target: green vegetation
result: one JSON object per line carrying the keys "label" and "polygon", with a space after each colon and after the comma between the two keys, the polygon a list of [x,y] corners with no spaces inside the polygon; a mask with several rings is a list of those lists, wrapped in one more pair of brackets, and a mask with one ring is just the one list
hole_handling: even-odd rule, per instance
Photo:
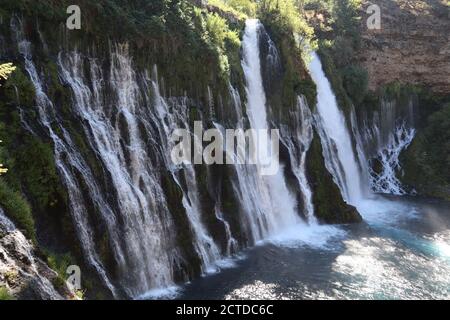
{"label": "green vegetation", "polygon": [[450,200],[450,102],[443,106],[441,110],[434,112],[428,119],[424,128],[420,130],[414,141],[400,159],[403,164],[404,174],[402,181],[406,184],[416,189],[420,194],[442,198]]}
{"label": "green vegetation", "polygon": [[359,27],[361,18],[359,13],[362,5],[362,0],[304,0],[299,2],[301,2],[304,9],[325,12],[329,18],[326,22],[326,26],[331,26],[331,29],[323,30],[321,31],[327,31],[332,30],[332,36],[333,46],[336,51],[341,49],[348,50],[356,49],[360,44],[360,38]]}
{"label": "green vegetation", "polygon": [[251,0],[208,0],[208,5],[215,7],[222,11],[222,12],[231,14],[240,19],[245,19],[250,17],[254,17],[256,13],[256,2]]}
{"label": "green vegetation", "polygon": [[425,145],[430,164],[435,170],[436,174],[440,175],[443,180],[450,184],[450,103],[443,107],[443,109],[431,115],[428,120],[427,125],[424,130],[424,137],[426,141]]}
{"label": "green vegetation", "polygon": [[343,200],[338,186],[334,183],[332,175],[327,171],[322,153],[322,148],[318,134],[315,132],[315,136],[308,151],[306,164],[307,164],[308,179],[312,189],[312,200],[314,207],[316,217],[323,223],[331,224],[352,223],[361,222],[362,220],[361,216],[355,208],[346,204]]}
{"label": "green vegetation", "polygon": [[[9,75],[17,68],[13,66],[12,63],[6,63],[4,64],[0,64],[0,80],[4,80],[8,79]],[[4,168],[3,164],[0,164],[0,175],[5,173],[9,170],[5,168]],[[2,142],[0,139],[0,143]],[[0,85],[1,87],[1,83]]]}
{"label": "green vegetation", "polygon": [[62,254],[56,254],[48,251],[44,251],[47,257],[47,263],[50,268],[57,272],[58,276],[53,280],[53,284],[54,284],[56,288],[63,288],[66,284],[66,280],[65,280],[67,276],[66,271],[69,265],[75,264],[75,260],[70,253]]}
{"label": "green vegetation", "polygon": [[14,298],[8,291],[6,287],[0,287],[0,301],[3,300],[14,300]]}
{"label": "green vegetation", "polygon": [[364,99],[367,93],[368,89],[368,74],[366,70],[359,66],[355,65],[351,65],[346,67],[341,71],[343,79],[343,85],[347,93],[352,100],[356,104],[360,104]]}
{"label": "green vegetation", "polygon": [[18,227],[24,230],[25,235],[30,239],[31,239],[35,242],[36,241],[35,228],[34,222],[30,207],[27,201],[23,198],[21,194],[12,190],[5,182],[2,177],[0,181],[0,206],[5,209],[6,214],[11,217],[13,221],[17,223]]}
{"label": "green vegetation", "polygon": [[278,89],[268,93],[268,100],[273,109],[278,111],[282,121],[287,119],[282,119],[289,114],[287,110],[296,104],[298,95],[303,94],[307,99],[309,105],[314,106],[316,102],[316,90],[315,86],[306,70],[305,61],[308,59],[306,53],[311,49],[315,48],[316,44],[313,40],[313,29],[307,25],[306,21],[301,14],[301,9],[297,1],[289,0],[266,0],[258,3],[258,16],[264,25],[270,36],[277,45],[281,58],[281,62],[283,66],[282,78],[273,80],[279,82]]}
{"label": "green vegetation", "polygon": [[259,14],[262,16],[268,15],[274,17],[274,21],[279,23],[285,27],[288,30],[292,32],[297,33],[302,36],[311,37],[313,34],[313,30],[306,22],[302,17],[300,13],[301,8],[296,1],[290,0],[261,0],[259,7]]}
{"label": "green vegetation", "polygon": [[201,37],[205,42],[210,50],[213,51],[218,58],[219,68],[221,76],[224,80],[227,80],[230,73],[230,66],[229,59],[233,59],[232,55],[239,52],[240,44],[239,34],[236,30],[232,30],[226,20],[216,13],[211,13],[203,11],[202,9],[196,8],[195,10],[196,18],[196,24],[201,33]]}
{"label": "green vegetation", "polygon": [[339,104],[347,111],[350,105],[361,105],[364,100],[368,99],[368,76],[366,71],[355,62],[355,52],[359,49],[361,41],[359,28],[360,24],[360,18],[361,0],[328,0],[324,1],[312,0],[304,0],[303,7],[308,10],[313,10],[321,12],[325,12],[326,19],[325,23],[316,26],[316,34],[321,34],[322,36],[319,40],[319,52],[325,72],[331,83],[337,97]]}
{"label": "green vegetation", "polygon": [[17,104],[33,118],[33,111],[31,111],[34,101],[35,92],[31,82],[19,67],[1,89],[0,96],[0,136],[4,137],[4,147],[0,151],[0,155],[9,169],[8,173],[2,177],[1,184],[2,202],[7,214],[17,223],[19,227],[25,230],[25,235],[31,239],[36,240],[33,217],[30,206],[23,195],[29,196],[33,209],[41,213],[45,213],[59,201],[57,199],[62,198],[58,175],[56,171],[51,144],[27,133],[22,126]]}

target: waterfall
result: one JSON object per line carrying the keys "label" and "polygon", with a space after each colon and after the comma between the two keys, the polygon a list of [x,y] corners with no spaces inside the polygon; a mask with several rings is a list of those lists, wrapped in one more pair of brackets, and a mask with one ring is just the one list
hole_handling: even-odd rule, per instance
{"label": "waterfall", "polygon": [[[297,179],[302,198],[306,218],[310,224],[318,224],[317,220],[314,214],[314,207],[312,201],[312,191],[309,185],[306,173],[306,156],[313,138],[313,117],[304,96],[299,96],[297,100],[297,104],[294,110],[290,111],[290,117],[292,122],[291,126],[282,126],[282,139],[289,152],[291,166],[294,174]],[[289,127],[293,127],[295,131],[291,133]]]}
{"label": "waterfall", "polygon": [[371,190],[376,193],[381,193],[399,195],[408,194],[397,177],[397,173],[401,172],[401,167],[399,159],[401,152],[408,148],[415,136],[416,131],[414,128],[414,105],[411,99],[403,108],[396,100],[390,101],[382,99],[378,109],[375,110],[371,118],[364,114],[359,125],[354,109],[351,116],[353,133],[356,139],[356,144],[363,172],[366,176],[364,180],[369,182]]}
{"label": "waterfall", "polygon": [[[44,92],[43,85],[32,59],[31,48],[30,50],[31,43],[24,38],[21,23],[14,18],[11,23],[11,27],[16,38],[20,53],[24,60],[26,70],[35,89],[38,114],[40,123],[47,131],[49,136],[53,142],[56,166],[68,191],[70,205],[72,217],[83,252],[90,266],[95,269],[105,285],[116,296],[116,290],[107,275],[96,250],[92,233],[88,220],[87,209],[84,202],[82,191],[76,176],[74,170],[83,176],[91,197],[96,208],[101,214],[105,221],[114,221],[114,217],[107,203],[102,197],[98,187],[89,168],[78,152],[70,136],[63,126],[58,122],[55,115],[56,111],[53,104]],[[56,133],[52,125],[56,127],[61,133],[61,137]],[[117,256],[121,257],[121,253],[116,252]]]}
{"label": "waterfall", "polygon": [[312,53],[312,59],[308,67],[312,78],[317,87],[317,107],[316,124],[321,140],[327,169],[331,172],[342,193],[344,199],[350,203],[355,203],[363,197],[361,182],[361,176],[360,172],[353,149],[351,137],[347,127],[344,114],[338,107],[336,99],[329,82],[325,75],[319,58],[316,53]]}
{"label": "waterfall", "polygon": [[[319,103],[319,116],[313,116],[304,97],[300,96],[290,112],[290,124],[280,124],[281,141],[288,151],[289,171],[285,176],[284,168],[272,153],[273,145],[263,138],[249,139],[258,152],[260,162],[254,165],[236,164],[227,168],[232,195],[238,203],[238,212],[227,212],[220,192],[213,196],[211,207],[202,203],[205,189],[197,167],[186,162],[175,166],[170,156],[175,144],[170,138],[176,129],[186,129],[199,147],[203,138],[192,132],[191,101],[187,96],[165,96],[161,90],[156,66],[151,70],[137,70],[126,44],[111,44],[109,54],[103,58],[73,50],[59,52],[56,63],[61,84],[71,92],[72,102],[63,113],[53,102],[38,61],[34,61],[30,44],[23,36],[21,26],[13,25],[25,68],[35,88],[39,125],[53,142],[56,167],[67,192],[70,211],[86,264],[95,271],[114,297],[148,297],[175,286],[175,282],[186,280],[193,274],[214,272],[219,269],[221,260],[235,253],[238,249],[278,235],[288,229],[290,238],[300,239],[299,234],[308,238],[321,230],[314,215],[311,190],[306,173],[306,155],[313,138],[313,123],[318,124],[323,141],[327,141],[324,153],[328,153],[327,167],[335,169],[334,176],[350,199],[357,189],[347,177],[354,177],[353,168],[342,158],[352,155],[350,137],[334,100],[334,112]],[[266,63],[270,74],[279,74],[281,60],[276,47],[258,20],[247,20],[244,34],[242,66],[245,75],[247,102],[244,109],[238,91],[230,85],[231,108],[227,111],[232,115],[224,121],[240,130],[251,129],[268,133],[271,126],[275,126],[266,97],[261,62]],[[214,107],[214,92],[207,87],[208,105],[199,107],[200,116],[224,133],[224,125],[219,119],[225,111],[220,102]],[[272,175],[261,175],[261,168],[268,162],[275,162],[280,169]],[[328,88],[319,90],[319,101],[334,99],[328,84]],[[40,132],[28,123],[24,113],[20,119],[30,133]],[[299,208],[303,208],[306,221],[318,228],[310,228],[300,219]],[[206,167],[207,177],[213,176],[213,169]],[[236,159],[240,149],[228,156]],[[261,45],[265,45],[267,52],[260,52]],[[64,119],[68,110],[72,119]],[[178,202],[171,199],[172,190]],[[105,241],[109,252],[103,251]],[[238,218],[229,218],[234,213]]]}
{"label": "waterfall", "polygon": [[[150,166],[152,162],[146,150],[146,144],[140,133],[139,125],[145,115],[140,111],[141,101],[135,74],[125,48],[118,47],[111,55],[112,59],[110,76],[112,103],[105,105],[105,86],[101,84],[106,77],[94,58],[89,60],[90,77],[92,81],[92,90],[86,83],[83,76],[84,64],[81,55],[75,52],[66,55],[60,54],[58,60],[62,78],[70,87],[73,93],[73,107],[76,114],[82,119],[83,128],[90,144],[97,153],[108,172],[117,196],[118,213],[122,224],[118,226],[110,225],[110,236],[123,253],[124,258],[120,268],[122,285],[128,289],[130,295],[134,296],[151,288],[165,287],[172,284],[172,275],[170,249],[173,245],[169,230],[173,229],[164,194],[158,182],[159,178]],[[113,231],[116,228],[124,232]]]}
{"label": "waterfall", "polygon": [[[403,195],[407,194],[396,175],[401,169],[399,158],[402,151],[408,147],[414,138],[415,134],[415,130],[406,126],[406,124],[402,124],[397,127],[394,133],[389,134],[387,145],[378,150],[376,158],[370,160],[368,168],[370,176],[370,184],[373,191],[377,193],[382,193],[398,195]],[[378,172],[373,168],[379,165]]]}
{"label": "waterfall", "polygon": [[[234,176],[231,180],[233,191],[239,202],[245,216],[240,218],[245,232],[250,243],[254,243],[268,236],[268,229],[265,217],[269,210],[268,198],[266,197],[267,193],[261,183],[261,177],[258,173],[256,167],[243,164],[237,164],[233,166]],[[232,100],[236,117],[236,129],[244,130],[244,118],[242,110],[241,101],[238,91],[230,86],[230,93],[233,99]],[[215,122],[216,127],[223,133],[226,129]],[[228,154],[227,156],[237,159],[238,149],[235,154]]]}
{"label": "waterfall", "polygon": [[[168,104],[161,95],[157,79],[156,68],[153,73],[153,78],[151,81],[151,86],[153,90],[155,108],[157,112],[151,116],[158,125],[160,143],[163,149],[162,153],[166,155],[165,160],[166,167],[169,168],[174,179],[183,192],[182,204],[183,204],[193,232],[195,248],[202,262],[202,270],[204,273],[217,271],[214,265],[221,257],[220,251],[208,231],[202,223],[201,214],[202,214],[198,188],[196,180],[196,175],[193,164],[186,164],[176,167],[172,164],[169,155],[174,143],[167,140],[174,130],[178,128],[190,129],[188,122],[187,107],[185,101],[173,104],[174,110],[171,111]],[[193,139],[202,139],[193,134],[192,133]],[[181,179],[185,181],[186,187],[181,183]]]}
{"label": "waterfall", "polygon": [[[323,71],[318,55],[313,52],[312,61],[309,67],[311,75],[317,86],[317,112],[314,116],[315,120],[315,125],[321,139],[326,168],[331,173],[345,200],[358,208],[364,219],[370,223],[378,223],[394,212],[402,212],[406,208],[402,205],[373,195],[368,191],[371,183],[372,191],[385,193],[402,194],[401,184],[394,175],[399,168],[399,153],[406,148],[413,139],[415,131],[411,128],[412,114],[411,106],[408,107],[406,119],[408,124],[395,114],[391,104],[384,101],[381,106],[381,113],[375,112],[373,120],[365,119],[362,125],[358,125],[355,109],[350,110],[350,123],[355,142],[356,156],[353,149],[351,136],[347,128],[344,114],[339,109],[330,84]],[[381,169],[378,173],[371,172],[371,163],[374,158],[379,161]]]}
{"label": "waterfall", "polygon": [[[56,165],[69,196],[69,206],[85,258],[115,297],[120,297],[117,288],[123,289],[128,297],[150,296],[174,285],[174,272],[184,273],[185,266],[193,262],[187,261],[180,243],[176,242],[177,229],[161,181],[161,173],[168,172],[182,193],[181,204],[184,208],[189,229],[182,232],[192,235],[193,247],[199,259],[201,272],[206,273],[218,270],[216,264],[222,258],[222,254],[203,222],[203,214],[196,174],[193,165],[174,166],[169,157],[173,144],[169,138],[175,128],[189,129],[189,117],[186,97],[176,98],[167,101],[160,93],[156,68],[150,78],[148,71],[136,73],[126,45],[113,45],[110,54],[109,70],[105,70],[102,60],[92,57],[88,57],[76,51],[59,53],[57,63],[61,82],[72,91],[71,111],[78,120],[88,148],[93,151],[100,164],[105,181],[98,180],[98,172],[94,173],[73,139],[73,132],[66,128],[63,117],[47,95],[43,77],[33,63],[30,44],[24,37],[20,23],[13,19],[12,26],[20,52],[24,59],[25,68],[35,88],[39,121],[53,141]],[[113,282],[99,254],[95,227],[91,225],[91,215],[98,215],[110,248],[115,270]],[[236,242],[231,233],[230,226],[223,216],[219,201],[212,213],[222,224],[228,241],[225,255],[235,250]],[[33,132],[23,116],[20,120]]]}
{"label": "waterfall", "polygon": [[[259,32],[262,26],[258,20],[251,19],[246,21],[245,33],[243,39],[243,56],[242,65],[246,81],[247,104],[246,109],[251,129],[268,129],[268,125],[266,107],[266,97],[262,80],[260,54]],[[292,225],[300,223],[300,219],[296,211],[296,201],[288,189],[281,166],[279,171],[273,176],[267,176],[257,177],[259,189],[258,191],[262,193],[263,209],[259,211],[264,215],[266,233],[272,234]],[[259,151],[269,148],[266,141],[262,141],[258,139],[257,147]],[[278,159],[269,159],[273,161],[278,161]]]}

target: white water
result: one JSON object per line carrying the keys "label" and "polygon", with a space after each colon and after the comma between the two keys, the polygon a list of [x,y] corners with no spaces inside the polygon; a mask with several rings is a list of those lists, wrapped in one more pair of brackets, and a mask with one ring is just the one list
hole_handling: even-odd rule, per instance
{"label": "white water", "polygon": [[319,57],[316,53],[312,53],[312,59],[309,65],[309,70],[312,78],[316,84],[317,88],[317,112],[316,123],[321,139],[327,168],[332,174],[335,180],[338,185],[345,200],[353,204],[357,203],[363,196],[361,181],[361,176],[353,150],[351,137],[345,121],[345,117],[343,113],[339,108],[330,84],[324,73]]}
{"label": "white water", "polygon": [[[105,93],[101,82],[105,76],[95,60],[90,60],[89,67],[93,86],[92,91],[85,82],[83,74],[84,66],[81,55],[75,52],[64,56],[60,54],[58,61],[64,81],[70,85],[74,96],[73,110],[83,120],[85,133],[93,149],[97,151],[105,167],[109,171],[113,186],[117,193],[117,199],[122,225],[110,227],[112,237],[116,237],[115,242],[124,255],[120,269],[122,282],[132,296],[154,287],[164,287],[173,284],[171,280],[172,274],[169,255],[172,237],[166,232],[172,228],[164,195],[150,166],[151,162],[145,148],[145,144],[139,133],[139,94],[134,72],[131,67],[131,62],[127,55],[126,48],[119,48],[112,54],[111,77],[113,104],[105,105],[103,97]],[[114,232],[113,228],[123,228],[125,232]]]}
{"label": "white water", "polygon": [[61,138],[56,134],[52,126],[53,118],[55,114],[55,107],[45,93],[39,75],[33,62],[30,48],[30,44],[23,36],[21,23],[12,19],[12,27],[19,47],[19,51],[23,57],[25,64],[25,68],[35,88],[37,105],[39,118],[40,123],[47,129],[49,135],[53,142],[56,166],[68,191],[72,217],[82,249],[87,261],[96,271],[106,286],[110,290],[113,295],[117,295],[115,289],[107,275],[96,251],[91,229],[88,222],[87,209],[84,204],[82,192],[76,177],[70,167],[75,168],[78,172],[87,177],[86,182],[94,204],[105,220],[113,221],[114,217],[112,214],[109,207],[101,196],[101,193],[93,178],[90,170],[78,152],[66,130],[62,126],[56,125],[63,137]]}
{"label": "white water", "polygon": [[[258,31],[260,31],[261,25],[259,21],[251,19],[246,21],[245,33],[243,39],[243,58],[242,65],[244,72],[246,81],[247,105],[247,113],[250,123],[251,128],[256,129],[268,129],[266,106],[266,98],[262,80]],[[258,185],[265,201],[262,212],[264,215],[265,227],[268,234],[279,232],[289,226],[300,223],[301,221],[296,211],[296,202],[293,196],[289,191],[285,182],[282,168],[274,175],[259,177]],[[263,148],[269,148],[266,142],[258,143],[257,147],[261,150]],[[278,159],[269,159],[272,161],[278,161]]]}
{"label": "white water", "polygon": [[373,170],[372,166],[369,166],[370,184],[373,191],[377,193],[381,193],[399,195],[403,195],[407,194],[401,183],[396,176],[401,169],[399,158],[402,151],[408,147],[414,138],[415,134],[415,130],[411,128],[407,128],[404,123],[396,128],[394,133],[389,134],[387,145],[378,151],[376,160],[381,167],[381,171],[377,172]]}
{"label": "white water", "polygon": [[414,138],[416,131],[414,128],[414,105],[411,97],[409,102],[405,105],[403,105],[394,99],[390,101],[383,99],[378,107],[379,109],[375,110],[369,119],[366,113],[358,122],[354,108],[351,113],[351,121],[353,134],[355,138],[358,156],[364,177],[363,178],[369,185],[372,192],[384,194],[405,195],[407,192],[397,177],[401,172],[401,167],[399,158],[401,153],[410,145]]}
{"label": "white water", "polygon": [[[158,123],[160,144],[162,144],[163,152],[167,157],[165,159],[165,164],[167,168],[171,168],[171,173],[175,181],[183,192],[182,202],[189,220],[194,239],[194,245],[202,263],[201,267],[203,273],[215,272],[218,268],[214,263],[221,259],[220,251],[208,231],[203,224],[201,218],[202,214],[198,188],[196,180],[196,174],[192,164],[186,164],[176,167],[173,165],[169,157],[173,144],[168,138],[176,128],[183,128],[189,131],[189,128],[186,102],[176,103],[172,106],[175,110],[170,110],[168,104],[161,95],[157,78],[156,68],[153,73],[153,79],[149,81],[153,92],[156,112],[150,115],[154,122]],[[180,181],[181,177],[186,182],[185,188]],[[201,139],[192,133],[194,139]]]}
{"label": "white water", "polygon": [[299,188],[301,192],[306,218],[310,224],[317,224],[318,222],[314,214],[314,208],[312,200],[312,193],[306,174],[306,156],[313,138],[313,118],[310,110],[307,104],[305,97],[298,97],[296,108],[290,112],[290,117],[293,121],[294,131],[292,134],[286,126],[282,126],[282,136],[283,142],[288,149],[293,173],[297,179]]}
{"label": "white water", "polygon": [[[266,215],[269,207],[267,195],[267,191],[260,182],[261,178],[255,167],[241,164],[237,164],[233,166],[234,172],[234,177],[231,181],[234,192],[241,206],[245,216],[241,218],[245,232],[251,243],[254,243],[268,236],[268,229],[266,226]],[[231,87],[230,92],[233,98],[233,104],[235,108],[235,113],[237,120],[235,124],[236,128],[244,130],[244,117],[242,112],[241,99],[237,90]],[[216,127],[222,132],[226,129],[216,123]],[[236,150],[236,154],[233,155],[227,154],[234,159],[237,159],[238,150]]]}
{"label": "white water", "polygon": [[[362,145],[369,140],[370,135],[378,136],[378,150],[380,150],[381,140],[380,132],[375,125],[374,132],[369,132],[363,138],[359,133],[356,123],[355,115],[351,114],[351,123],[356,142],[358,157],[354,154],[352,143],[343,113],[339,109],[330,84],[324,73],[318,56],[314,53],[309,67],[311,75],[317,86],[318,98],[316,125],[321,139],[326,166],[339,186],[345,200],[356,207],[366,221],[378,225],[388,225],[396,222],[396,216],[402,216],[411,209],[398,202],[375,196],[366,191],[365,185],[369,186],[369,181],[364,179],[360,171],[359,165],[364,169],[368,168],[367,157]],[[385,188],[389,193],[394,193],[399,190],[400,184],[395,177],[395,172],[399,165],[398,158],[401,151],[411,142],[414,135],[414,129],[407,130],[403,125],[394,132],[388,135],[387,151],[379,151],[383,169],[381,176],[377,176],[377,186]]]}

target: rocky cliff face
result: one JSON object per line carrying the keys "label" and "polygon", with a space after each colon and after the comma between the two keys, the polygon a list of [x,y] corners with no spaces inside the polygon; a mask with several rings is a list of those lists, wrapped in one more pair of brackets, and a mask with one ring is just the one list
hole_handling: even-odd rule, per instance
{"label": "rocky cliff face", "polygon": [[[372,1],[364,1],[361,24],[362,42],[361,49],[356,57],[369,73],[369,89],[375,90],[388,83],[393,82],[419,84],[429,88],[435,93],[444,94],[450,93],[450,33],[450,7],[440,0],[376,0]],[[381,30],[368,30],[366,23],[368,15],[365,11],[370,4],[377,4],[381,10]]]}
{"label": "rocky cliff face", "polygon": [[70,293],[67,288],[59,288],[65,292],[60,294],[53,284],[57,278],[57,273],[49,268],[47,264],[37,257],[34,246],[25,237],[21,231],[17,229],[13,222],[5,216],[3,209],[0,208],[0,287],[4,287],[11,295],[21,299],[59,299],[68,298]]}

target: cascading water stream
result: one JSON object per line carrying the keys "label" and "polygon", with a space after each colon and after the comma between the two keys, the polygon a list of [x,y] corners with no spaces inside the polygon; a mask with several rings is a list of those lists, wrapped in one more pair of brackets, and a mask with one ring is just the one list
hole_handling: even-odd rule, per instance
{"label": "cascading water stream", "polygon": [[[321,139],[325,165],[339,187],[344,198],[348,203],[354,205],[362,215],[365,220],[376,225],[386,223],[386,217],[412,208],[406,208],[401,204],[379,197],[375,196],[369,192],[369,174],[361,175],[360,167],[364,170],[368,170],[369,164],[369,154],[364,148],[372,137],[378,137],[378,145],[376,150],[385,150],[381,142],[380,129],[375,125],[364,135],[360,135],[356,122],[356,117],[353,109],[350,117],[352,130],[355,135],[357,157],[354,152],[351,137],[346,125],[344,114],[339,109],[330,84],[324,73],[318,55],[313,53],[309,69],[312,77],[316,84],[318,96],[317,113],[315,117],[315,124]],[[400,125],[400,130],[396,129],[396,137],[387,130],[383,130],[387,133],[388,152],[381,151],[381,160],[385,173],[388,168],[394,168],[398,166],[398,154],[412,141],[414,130],[403,130]],[[397,190],[399,186],[395,177],[395,168],[386,174],[385,181],[390,192]],[[397,127],[392,120],[392,129]]]}
{"label": "cascading water stream", "polygon": [[401,171],[400,156],[401,152],[408,148],[415,136],[416,131],[413,126],[415,122],[413,97],[409,96],[409,101],[405,104],[400,103],[394,99],[392,100],[382,99],[378,109],[373,110],[369,118],[367,112],[360,114],[359,123],[354,107],[351,111],[351,122],[353,135],[355,139],[358,157],[364,178],[364,181],[368,181],[371,190],[376,193],[399,195],[404,195],[408,193],[402,185],[396,175]]}
{"label": "cascading water stream", "polygon": [[[233,166],[235,173],[235,179],[230,180],[235,194],[245,214],[243,220],[246,232],[252,243],[254,243],[268,236],[268,232],[265,221],[265,215],[268,209],[266,194],[260,182],[261,177],[258,174],[257,170],[254,166],[250,166],[243,164],[237,164]],[[235,109],[236,121],[235,125],[238,130],[244,130],[244,117],[242,112],[241,99],[237,90],[230,86],[230,93],[233,99],[233,104]],[[235,154],[226,155],[233,158],[237,162],[239,149]],[[223,133],[225,129],[220,124],[215,124],[218,129]]]}
{"label": "cascading water stream", "polygon": [[[168,103],[163,98],[160,93],[156,68],[153,73],[153,80],[150,80],[149,88],[152,88],[156,113],[152,115],[153,121],[159,124],[160,143],[162,144],[165,163],[170,170],[174,179],[183,192],[182,202],[191,225],[196,250],[202,262],[202,270],[204,273],[217,271],[215,264],[221,257],[220,251],[208,231],[203,224],[201,218],[201,206],[195,172],[193,164],[184,164],[178,167],[173,165],[169,156],[173,146],[173,142],[167,139],[172,134],[175,129],[181,128],[190,131],[188,122],[187,107],[185,103],[175,103],[176,110],[170,112]],[[180,181],[181,175],[186,183],[185,189]],[[192,134],[194,139],[202,139],[194,134]]]}
{"label": "cascading water stream", "polygon": [[123,286],[128,288],[131,297],[154,288],[166,287],[172,285],[172,272],[169,254],[173,239],[165,232],[174,228],[170,224],[170,214],[166,206],[167,201],[162,190],[157,182],[158,178],[150,166],[151,162],[145,148],[145,144],[139,133],[139,120],[142,116],[139,111],[140,98],[135,75],[131,67],[131,62],[127,55],[126,48],[118,48],[112,53],[111,78],[112,95],[116,99],[109,105],[104,104],[105,89],[101,80],[106,78],[94,59],[90,59],[89,63],[92,91],[85,82],[83,74],[84,66],[82,56],[75,52],[64,56],[60,53],[58,61],[63,80],[71,87],[74,97],[73,109],[83,121],[85,133],[93,149],[97,151],[104,165],[109,172],[114,188],[117,192],[117,201],[123,226],[111,226],[110,229],[123,228],[126,232],[112,234],[125,256],[121,269]]}
{"label": "cascading water stream", "polygon": [[[379,149],[376,158],[371,160],[368,167],[370,178],[370,184],[371,188],[374,192],[379,193],[399,195],[403,195],[407,194],[401,183],[396,176],[397,172],[400,171],[401,167],[399,159],[401,152],[409,146],[414,138],[415,134],[415,130],[406,126],[406,124],[403,124],[396,127],[395,132],[389,135],[388,142],[386,146]],[[376,162],[379,168],[378,171],[373,170]]]}
{"label": "cascading water stream", "polygon": [[293,122],[294,132],[290,133],[288,128],[282,127],[282,138],[283,142],[289,151],[290,161],[293,173],[297,179],[299,188],[301,192],[306,218],[310,224],[317,224],[318,222],[314,214],[314,208],[312,200],[312,191],[309,184],[306,173],[306,157],[313,138],[313,117],[306,101],[305,97],[301,96],[297,100],[296,108],[290,112],[290,116]]}
{"label": "cascading water stream", "polygon": [[311,61],[308,67],[312,78],[317,87],[317,107],[316,124],[322,143],[326,165],[327,169],[331,172],[335,180],[338,185],[345,200],[352,204],[356,203],[363,197],[363,193],[361,183],[361,176],[353,150],[351,137],[346,124],[344,114],[339,110],[336,99],[329,82],[325,75],[319,58],[317,54],[313,52]]}
{"label": "cascading water stream", "polygon": [[[268,130],[268,126],[266,108],[266,98],[263,85],[261,70],[259,43],[259,39],[258,34],[262,26],[258,20],[251,19],[246,21],[245,33],[243,39],[243,56],[242,65],[246,81],[247,105],[246,111],[252,129]],[[260,190],[264,194],[263,199],[267,199],[262,211],[264,215],[266,233],[271,234],[278,232],[290,226],[300,223],[301,221],[295,210],[296,206],[296,201],[288,189],[283,174],[281,166],[276,175],[266,176],[260,176],[258,183]],[[258,139],[257,147],[259,152],[270,147],[264,139]],[[278,161],[278,159],[267,159],[271,161]],[[270,154],[270,150],[268,153],[262,152],[265,154]]]}
{"label": "cascading water stream", "polygon": [[[25,63],[25,68],[35,88],[37,105],[40,122],[47,131],[54,144],[54,150],[56,166],[68,191],[72,217],[85,256],[90,265],[95,269],[105,285],[115,297],[116,290],[108,277],[104,268],[96,251],[92,234],[87,215],[87,209],[85,206],[81,189],[72,169],[73,168],[85,177],[85,181],[87,185],[92,199],[97,208],[106,221],[114,221],[114,216],[109,207],[102,197],[90,170],[76,149],[67,131],[59,124],[55,118],[55,108],[50,100],[44,92],[42,83],[32,59],[30,44],[23,36],[21,23],[13,18],[11,25],[14,34],[21,54]],[[57,135],[52,126],[53,122],[62,133],[62,139]],[[120,252],[115,252],[116,256],[120,256]]]}

